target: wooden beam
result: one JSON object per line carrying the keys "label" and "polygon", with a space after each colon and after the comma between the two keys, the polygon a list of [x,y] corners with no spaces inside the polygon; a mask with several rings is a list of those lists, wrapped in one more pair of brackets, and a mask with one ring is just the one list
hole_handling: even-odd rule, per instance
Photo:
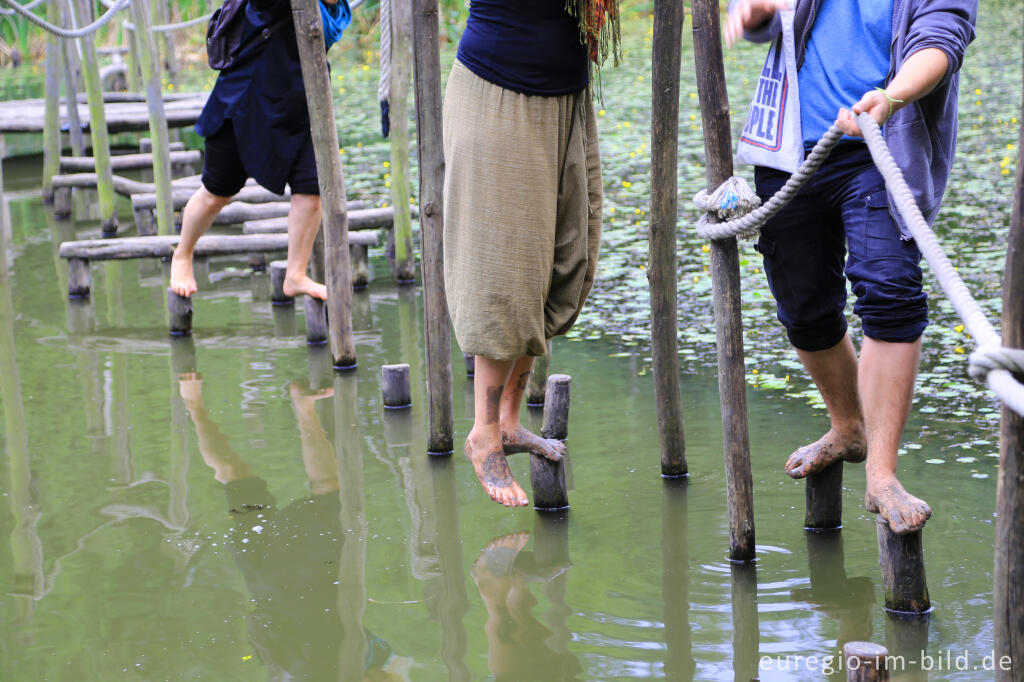
{"label": "wooden beam", "polygon": [[[114,156],[109,159],[110,168],[114,170],[142,169],[153,168],[155,161],[154,154],[143,154],[139,153]],[[95,172],[96,164],[96,159],[88,157],[60,157],[60,172]],[[175,165],[198,164],[203,159],[200,151],[196,150],[169,152],[170,163]],[[94,141],[96,136],[94,131],[93,135]]]}
{"label": "wooden beam", "polygon": [[[735,238],[712,241],[711,259],[717,344],[718,368],[730,526],[730,559],[735,562],[753,561],[755,557],[755,534],[753,510],[753,488],[750,460],[744,369],[738,246]],[[719,4],[717,0],[693,0],[692,9],[694,56],[705,146],[707,184],[710,191],[716,188],[733,174],[731,132],[722,52]]]}
{"label": "wooden beam", "polygon": [[[394,213],[392,207],[351,210],[348,214],[349,221],[350,239],[353,231],[373,230],[391,227]],[[243,234],[263,234],[283,232],[287,231],[287,217],[245,221],[243,225]]]}
{"label": "wooden beam", "polygon": [[443,148],[441,88],[438,24],[438,0],[413,0],[415,83],[420,184],[421,265],[424,294],[425,340],[427,361],[428,413],[428,451],[432,454],[449,454],[454,450],[451,381],[449,316],[444,287],[443,254],[443,188],[445,165]]}
{"label": "wooden beam", "polygon": [[[391,75],[389,101],[391,156],[391,193],[393,206],[405,206],[409,204],[410,190],[408,111],[408,97],[412,68],[412,7],[410,1],[391,2]],[[415,260],[410,217],[400,211],[393,225],[394,245],[393,278],[400,283],[415,283]]]}
{"label": "wooden beam", "polygon": [[[48,31],[46,39],[45,74],[45,111],[44,115],[42,189],[44,203],[51,203],[53,199],[53,176],[57,174],[61,149],[60,115],[59,108],[61,59],[60,38]],[[62,20],[59,2],[49,2],[47,6],[46,18],[52,23],[60,24]]]}

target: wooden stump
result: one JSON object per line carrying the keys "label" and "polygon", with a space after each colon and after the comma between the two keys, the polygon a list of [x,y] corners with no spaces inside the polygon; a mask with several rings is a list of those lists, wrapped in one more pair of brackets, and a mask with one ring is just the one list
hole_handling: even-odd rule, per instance
{"label": "wooden stump", "polygon": [[273,305],[278,306],[289,306],[294,305],[294,297],[289,296],[284,293],[284,283],[287,266],[287,261],[278,261],[270,262],[271,300]]}
{"label": "wooden stump", "polygon": [[155,213],[153,209],[133,209],[133,214],[138,236],[153,236],[157,234],[157,226]]}
{"label": "wooden stump", "polygon": [[412,406],[410,378],[410,366],[406,364],[382,365],[381,374],[381,384],[384,409],[404,409]]}
{"label": "wooden stump", "polygon": [[314,346],[326,344],[328,339],[328,332],[326,312],[326,302],[320,299],[306,295],[304,301],[307,345]]}
{"label": "wooden stump", "polygon": [[889,679],[887,664],[888,651],[885,647],[870,642],[856,641],[846,643],[843,648],[844,665],[847,671],[846,682],[879,682]]}
{"label": "wooden stump", "polygon": [[55,217],[59,219],[63,219],[70,218],[72,213],[72,202],[73,196],[71,187],[54,187],[53,192],[53,206]]}
{"label": "wooden stump", "polygon": [[168,288],[167,293],[167,301],[169,317],[169,331],[172,336],[182,336],[191,334],[193,311],[191,297],[183,297],[175,293],[172,289]]}
{"label": "wooden stump", "polygon": [[805,531],[827,531],[840,529],[842,525],[842,485],[843,461],[839,460],[819,472],[808,475],[805,481],[805,500],[806,504],[805,523]]}
{"label": "wooden stump", "polygon": [[542,430],[543,437],[567,440],[570,400],[571,376],[561,374],[553,374],[548,379],[545,399],[544,416]]}
{"label": "wooden stump", "polygon": [[921,530],[901,535],[892,532],[886,520],[880,514],[876,519],[878,542],[885,597],[885,608],[890,611],[906,613],[923,613],[929,611],[931,607],[926,580]]}
{"label": "wooden stump", "polygon": [[464,359],[466,374],[467,378],[473,378],[475,375],[475,356],[470,354],[464,354]]}
{"label": "wooden stump", "polygon": [[552,347],[550,339],[547,343],[547,353],[543,356],[535,358],[530,374],[525,394],[525,402],[528,407],[543,407],[545,402],[545,395]]}
{"label": "wooden stump", "polygon": [[354,288],[358,290],[366,287],[369,281],[368,247],[364,244],[350,244],[350,254],[352,273],[352,284]]}
{"label": "wooden stump", "polygon": [[69,298],[86,298],[90,296],[91,288],[91,276],[90,261],[82,259],[72,258],[68,260],[69,271],[68,276],[68,292]]}
{"label": "wooden stump", "polygon": [[569,504],[564,465],[564,459],[560,461],[554,461],[540,455],[531,452],[530,465],[530,475],[534,504],[534,508],[539,511],[546,511],[564,509],[568,508]]}
{"label": "wooden stump", "polygon": [[266,255],[262,253],[251,253],[248,258],[249,265],[252,272],[265,272],[267,269],[267,262]]}

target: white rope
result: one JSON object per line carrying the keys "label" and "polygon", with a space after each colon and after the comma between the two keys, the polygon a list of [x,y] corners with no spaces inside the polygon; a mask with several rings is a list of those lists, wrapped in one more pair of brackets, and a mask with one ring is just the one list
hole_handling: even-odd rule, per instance
{"label": "white rope", "polygon": [[[31,10],[40,5],[45,0],[32,0],[21,7],[26,10]],[[13,15],[15,11],[12,9],[0,9],[0,15],[7,15],[5,16]]]}
{"label": "white rope", "polygon": [[37,16],[14,0],[0,0],[7,5],[17,14],[47,31],[63,38],[81,38],[93,34],[109,22],[117,12],[128,6],[130,0],[119,0],[111,5],[108,10],[93,23],[79,29],[70,30],[52,24]]}
{"label": "white rope", "polygon": [[378,89],[378,101],[383,102],[389,100],[391,76],[391,7],[390,0],[380,0],[380,15],[379,19],[380,37],[380,46],[379,57],[380,73]]}
{"label": "white rope", "polygon": [[[191,27],[208,21],[212,16],[212,12],[199,17],[177,23],[161,25],[151,27],[151,31],[155,33],[171,32]],[[122,24],[125,29],[131,31],[135,31],[135,25],[125,20]]]}

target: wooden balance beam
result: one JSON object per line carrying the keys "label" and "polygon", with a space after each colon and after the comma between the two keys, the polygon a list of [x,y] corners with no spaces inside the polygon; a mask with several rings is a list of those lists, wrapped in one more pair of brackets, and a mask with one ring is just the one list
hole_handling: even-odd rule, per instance
{"label": "wooden balance beam", "polygon": [[[140,169],[153,167],[153,154],[144,154],[140,153],[112,156],[110,160],[112,170]],[[95,172],[95,160],[91,157],[62,157],[60,159],[60,172]],[[202,158],[201,152],[196,150],[170,152],[170,156],[172,167],[182,167],[188,165],[198,164]]]}
{"label": "wooden balance beam", "polygon": [[[62,243],[59,248],[59,256],[67,260],[69,265],[68,294],[70,298],[88,298],[91,292],[91,261],[124,260],[143,258],[171,258],[181,236],[122,237],[118,239],[71,241]],[[198,240],[193,255],[199,257],[261,253],[286,252],[288,247],[288,238],[286,234],[267,234],[263,235],[205,235]],[[376,232],[351,234],[349,240],[350,249],[357,247],[365,248],[378,243]]]}

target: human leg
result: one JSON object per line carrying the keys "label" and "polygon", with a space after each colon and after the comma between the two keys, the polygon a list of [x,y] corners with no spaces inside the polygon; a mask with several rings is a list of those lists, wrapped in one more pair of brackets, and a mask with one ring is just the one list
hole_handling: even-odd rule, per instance
{"label": "human leg", "polygon": [[526,495],[512,476],[506,460],[500,430],[500,408],[502,395],[514,362],[507,360],[497,360],[478,355],[475,360],[474,391],[475,406],[474,423],[465,443],[465,455],[472,463],[479,480],[490,497],[497,502],[506,506],[525,506],[528,502]]}
{"label": "human leg", "polygon": [[173,291],[180,296],[189,297],[197,291],[193,270],[193,252],[196,242],[209,228],[217,215],[233,196],[220,196],[209,191],[205,185],[201,185],[188,201],[182,215],[182,228],[179,242],[175,249],[171,263],[170,286]]}
{"label": "human leg", "polygon": [[292,194],[288,218],[288,258],[284,286],[284,293],[289,296],[307,295],[326,301],[327,292],[324,284],[313,281],[307,274],[308,262],[320,223],[321,215],[321,203],[320,196],[315,194]]}
{"label": "human leg", "polygon": [[512,366],[509,378],[501,395],[499,419],[501,438],[505,454],[512,454],[522,452],[532,452],[555,461],[561,460],[566,446],[560,440],[543,438],[531,432],[521,424],[520,413],[523,396],[534,360],[530,355],[517,360]]}

